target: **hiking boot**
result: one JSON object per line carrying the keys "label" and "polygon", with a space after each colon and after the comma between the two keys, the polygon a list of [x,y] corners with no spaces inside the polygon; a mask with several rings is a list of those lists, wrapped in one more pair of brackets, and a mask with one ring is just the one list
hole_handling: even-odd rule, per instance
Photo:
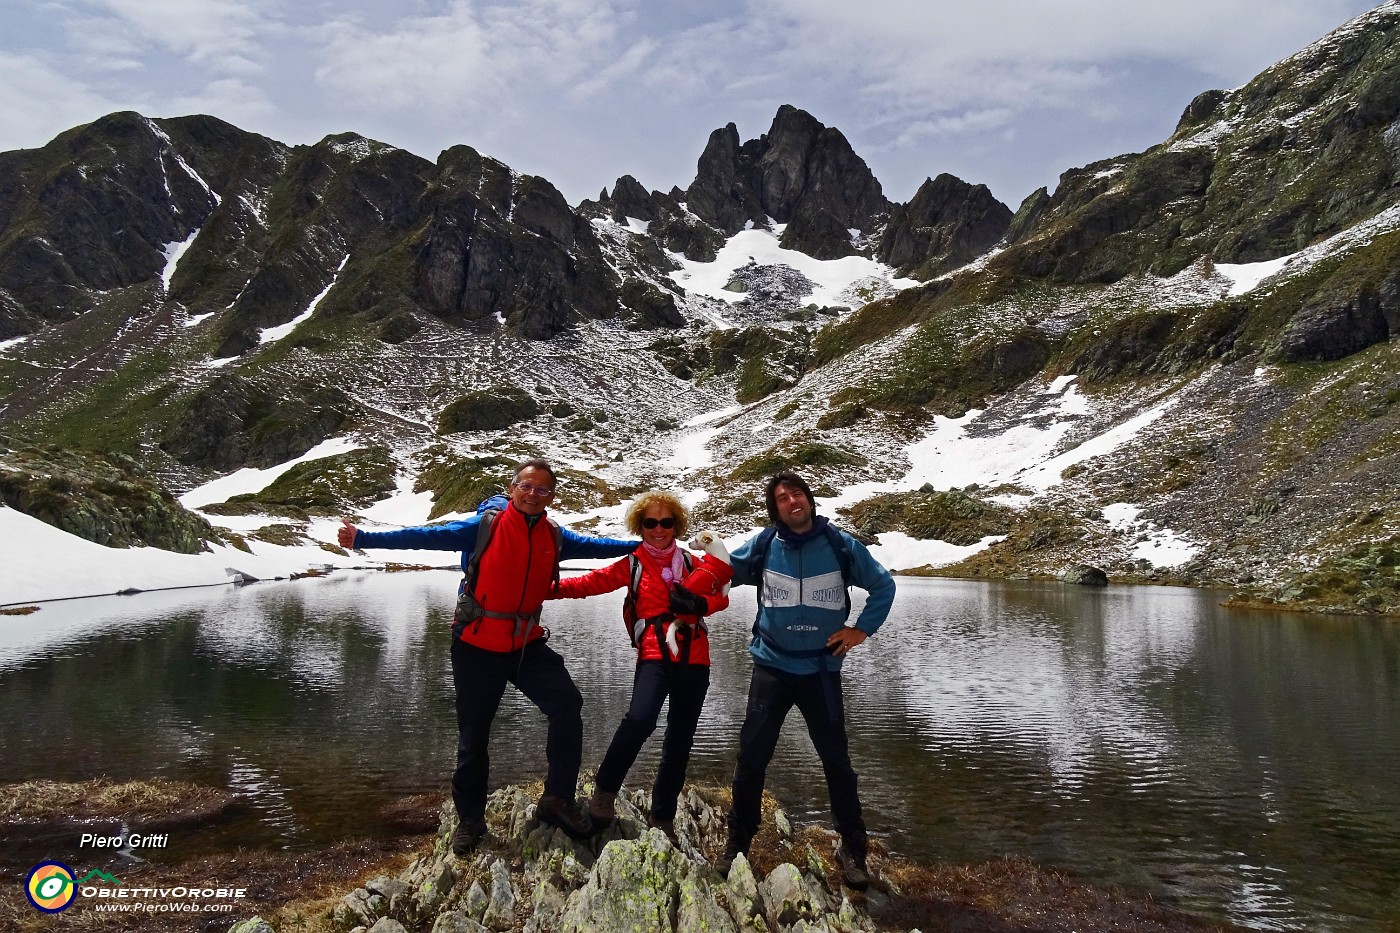
{"label": "hiking boot", "polygon": [[658,819],[649,814],[647,820],[648,826],[661,829],[666,836],[670,839],[672,843],[678,844],[679,840],[676,831],[674,819]]}
{"label": "hiking boot", "polygon": [[595,790],[588,802],[588,816],[592,821],[596,830],[601,831],[606,829],[612,825],[616,818],[615,801],[617,793],[600,790]]}
{"label": "hiking boot", "polygon": [[466,857],[472,850],[476,848],[487,833],[487,827],[483,818],[461,820],[451,836],[450,844],[453,854],[459,857]]}
{"label": "hiking boot", "polygon": [[866,847],[862,842],[852,845],[843,840],[835,854],[836,860],[843,873],[843,882],[845,886],[858,891],[864,891],[869,884],[866,856]]}
{"label": "hiking boot", "polygon": [[575,800],[566,800],[558,796],[544,795],[538,801],[536,807],[536,817],[541,822],[561,829],[570,837],[576,840],[588,839],[594,832],[593,824],[588,814],[581,809]]}
{"label": "hiking boot", "polygon": [[723,853],[715,863],[714,867],[721,877],[727,879],[734,862],[739,855],[747,855],[748,841],[731,832],[727,840],[726,847]]}

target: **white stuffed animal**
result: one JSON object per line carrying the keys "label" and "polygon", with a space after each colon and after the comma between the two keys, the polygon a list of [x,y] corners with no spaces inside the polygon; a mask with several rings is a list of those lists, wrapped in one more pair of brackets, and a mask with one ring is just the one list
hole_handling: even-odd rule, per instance
{"label": "white stuffed animal", "polygon": [[[686,590],[701,596],[715,595],[729,592],[732,573],[729,553],[723,541],[715,531],[706,530],[698,532],[688,544],[691,549],[703,551],[705,556],[696,561],[691,571],[681,583]],[[676,622],[668,627],[665,640],[672,657],[679,657],[677,633],[682,623]]]}

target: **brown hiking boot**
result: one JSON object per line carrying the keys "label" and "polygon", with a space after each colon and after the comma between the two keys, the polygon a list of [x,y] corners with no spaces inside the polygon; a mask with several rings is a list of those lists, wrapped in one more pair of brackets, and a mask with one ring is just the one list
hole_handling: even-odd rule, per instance
{"label": "brown hiking boot", "polygon": [[598,831],[604,830],[611,826],[616,818],[616,812],[615,805],[616,793],[599,790],[594,791],[588,802],[588,815]]}
{"label": "brown hiking boot", "polygon": [[656,819],[654,816],[648,815],[647,822],[649,827],[659,828],[672,842],[678,844],[679,840],[676,832],[674,819],[668,819],[664,820]]}
{"label": "brown hiking boot", "polygon": [[477,819],[460,820],[451,837],[450,843],[453,854],[459,857],[465,857],[480,844],[487,832],[487,827],[484,819]]}
{"label": "brown hiking boot", "polygon": [[858,891],[866,890],[869,884],[866,856],[866,848],[863,841],[853,845],[843,840],[835,854],[835,858],[843,873],[843,882],[845,886]]}
{"label": "brown hiking boot", "polygon": [[559,828],[574,840],[584,840],[591,836],[594,830],[593,824],[587,813],[583,811],[575,800],[566,800],[558,796],[544,795],[538,801],[536,807],[536,817],[540,822]]}

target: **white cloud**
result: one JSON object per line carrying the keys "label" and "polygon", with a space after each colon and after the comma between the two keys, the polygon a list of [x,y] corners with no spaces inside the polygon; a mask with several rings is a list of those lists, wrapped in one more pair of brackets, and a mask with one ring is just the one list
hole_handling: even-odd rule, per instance
{"label": "white cloud", "polygon": [[578,93],[607,86],[609,69],[615,77],[636,69],[651,47],[643,41],[618,56],[615,47],[622,15],[597,0],[535,0],[509,5],[478,4],[467,0],[453,0],[438,14],[401,19],[388,28],[377,28],[349,18],[327,24],[316,80],[328,91],[354,94],[360,106],[374,108],[411,108],[425,113],[445,109],[449,114],[486,113],[497,116],[539,94]]}
{"label": "white cloud", "polygon": [[93,0],[79,0],[64,4],[77,42],[108,42],[126,40],[136,47],[154,43],[193,63],[217,70],[244,73],[262,68],[260,59],[263,39],[276,28],[277,3],[270,0]]}
{"label": "white cloud", "polygon": [[39,147],[63,130],[101,114],[118,108],[116,104],[54,66],[32,55],[16,55],[0,52],[0,87],[5,87],[5,94],[0,97],[0,140],[17,140],[21,147]]}

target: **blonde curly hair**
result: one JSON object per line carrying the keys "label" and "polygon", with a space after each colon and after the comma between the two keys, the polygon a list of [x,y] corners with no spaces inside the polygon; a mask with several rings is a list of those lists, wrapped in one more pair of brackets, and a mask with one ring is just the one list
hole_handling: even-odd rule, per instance
{"label": "blonde curly hair", "polygon": [[645,512],[654,505],[660,505],[667,509],[676,520],[675,537],[679,540],[685,537],[689,522],[689,513],[676,495],[665,490],[649,490],[638,495],[630,504],[625,515],[625,522],[631,533],[640,536],[642,532],[642,521]]}

